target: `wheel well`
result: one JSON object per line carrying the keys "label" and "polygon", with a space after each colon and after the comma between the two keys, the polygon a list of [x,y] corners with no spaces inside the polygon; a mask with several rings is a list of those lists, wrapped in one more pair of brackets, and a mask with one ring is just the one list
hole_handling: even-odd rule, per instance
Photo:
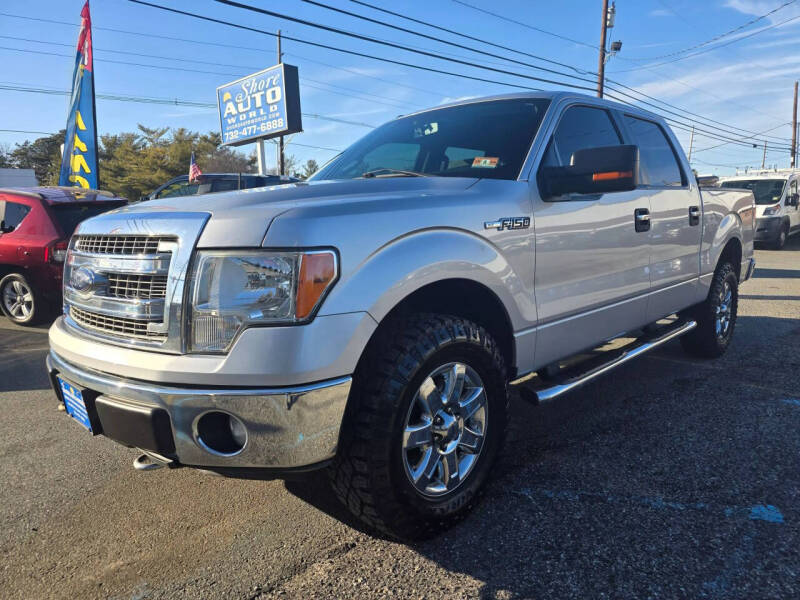
{"label": "wheel well", "polygon": [[380,331],[398,318],[415,313],[440,313],[464,318],[483,326],[494,338],[505,361],[511,379],[515,378],[515,349],[513,331],[508,313],[499,298],[487,287],[474,281],[463,279],[449,279],[426,285],[405,298],[386,315],[373,335],[371,340],[378,339]]}
{"label": "wheel well", "polygon": [[12,265],[0,265],[0,279],[11,273],[21,273],[22,271],[20,268]]}
{"label": "wheel well", "polygon": [[727,260],[731,262],[737,275],[737,278],[740,277],[742,254],[742,248],[740,240],[737,238],[733,238],[728,241],[721,254],[718,264],[721,264],[723,260]]}

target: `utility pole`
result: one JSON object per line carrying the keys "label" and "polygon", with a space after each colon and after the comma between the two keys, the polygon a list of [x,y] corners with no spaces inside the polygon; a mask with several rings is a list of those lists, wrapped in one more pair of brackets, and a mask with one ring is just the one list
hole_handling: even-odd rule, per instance
{"label": "utility pole", "polygon": [[767,143],[765,139],[763,150],[762,162],[761,169],[764,170],[765,168],[765,163],[767,151]]}
{"label": "utility pole", "polygon": [[[284,137],[280,135],[278,145],[278,169],[280,175],[285,175],[285,165],[284,142]],[[278,30],[277,35],[277,54],[278,64],[282,63],[281,34],[282,31]]]}
{"label": "utility pole", "polygon": [[599,98],[603,98],[604,88],[604,75],[606,59],[606,45],[608,18],[608,0],[603,0],[601,27],[601,36],[599,52],[598,75],[597,94]]}
{"label": "utility pole", "polygon": [[691,162],[692,153],[693,149],[693,143],[695,131],[694,125],[693,127],[692,125],[690,137],[690,141],[688,155],[688,161]]}
{"label": "utility pole", "polygon": [[793,119],[792,120],[792,135],[791,158],[790,164],[793,169],[796,165],[797,149],[797,124],[798,126],[797,117],[798,93],[798,82],[796,81],[794,85]]}

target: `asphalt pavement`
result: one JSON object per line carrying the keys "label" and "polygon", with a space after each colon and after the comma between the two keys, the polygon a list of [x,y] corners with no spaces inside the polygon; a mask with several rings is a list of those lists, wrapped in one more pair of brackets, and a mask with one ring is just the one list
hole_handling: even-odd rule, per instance
{"label": "asphalt pavement", "polygon": [[370,536],[349,519],[318,476],[293,482],[226,479],[184,469],[138,473],[131,467],[137,452],[91,436],[57,409],[44,369],[48,328],[22,329],[0,317],[0,594],[4,598],[384,598],[800,598],[800,239],[794,238],[784,251],[758,250],[756,277],[742,286],[734,344],[721,360],[696,362],[683,354],[678,343],[671,344],[548,406],[534,407],[514,397],[508,441],[483,501],[461,525],[432,540],[409,546]]}

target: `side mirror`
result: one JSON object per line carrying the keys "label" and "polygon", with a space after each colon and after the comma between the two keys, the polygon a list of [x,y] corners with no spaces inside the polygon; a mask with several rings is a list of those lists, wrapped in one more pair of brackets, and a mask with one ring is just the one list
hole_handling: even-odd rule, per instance
{"label": "side mirror", "polygon": [[9,233],[13,231],[15,227],[11,226],[7,227],[5,221],[3,220],[1,221],[0,222],[0,233]]}
{"label": "side mirror", "polygon": [[634,145],[621,145],[615,146],[590,148],[576,151],[571,158],[571,165],[564,167],[541,167],[539,174],[540,191],[544,199],[571,193],[588,194],[599,194],[635,190],[638,184],[639,156],[638,147]]}
{"label": "side mirror", "polygon": [[800,203],[800,194],[794,193],[796,194],[790,194],[787,198],[787,205],[797,207]]}

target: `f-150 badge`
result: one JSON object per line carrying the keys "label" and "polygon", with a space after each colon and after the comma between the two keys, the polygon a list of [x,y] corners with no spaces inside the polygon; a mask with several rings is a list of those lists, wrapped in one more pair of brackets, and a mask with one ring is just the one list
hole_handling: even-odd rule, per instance
{"label": "f-150 badge", "polygon": [[499,231],[518,229],[526,229],[530,227],[530,217],[506,217],[508,218],[503,218],[493,221],[484,222],[484,229],[495,229]]}

